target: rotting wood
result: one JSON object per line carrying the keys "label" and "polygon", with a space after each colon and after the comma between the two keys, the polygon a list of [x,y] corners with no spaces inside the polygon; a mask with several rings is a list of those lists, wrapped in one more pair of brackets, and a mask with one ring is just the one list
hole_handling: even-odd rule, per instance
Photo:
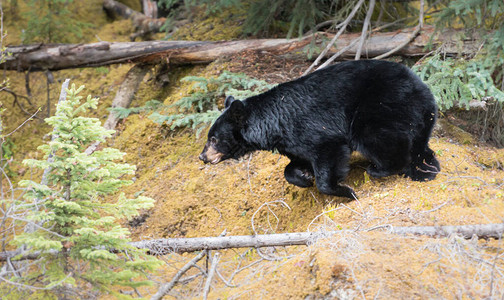
{"label": "rotting wood", "polygon": [[[127,73],[116,94],[111,106],[111,108],[121,107],[122,108],[128,108],[133,100],[134,95],[143,79],[152,66],[147,64],[137,64],[130,69]],[[111,113],[106,121],[105,120],[104,127],[107,129],[114,129],[118,121],[117,116],[113,113]]]}
{"label": "rotting wood", "polygon": [[157,33],[166,22],[166,18],[156,18],[157,14],[157,7],[155,3],[156,2],[144,0],[143,5],[146,14],[134,10],[122,3],[112,0],[104,0],[103,7],[109,16],[116,18],[119,17],[130,19],[132,20],[134,28],[136,32],[131,38],[133,41],[135,37],[146,35],[150,33]]}
{"label": "rotting wood", "polygon": [[142,0],[142,5],[144,14],[147,16],[151,18],[157,18],[158,14],[157,2],[156,1],[148,0]]}
{"label": "rotting wood", "polygon": [[[133,242],[128,243],[136,248],[147,249],[151,255],[163,255],[171,253],[179,253],[192,252],[204,250],[218,250],[234,248],[255,248],[281,246],[308,245],[312,244],[322,238],[328,238],[333,235],[340,233],[342,231],[319,231],[317,232],[302,232],[259,235],[235,236],[204,237],[190,238],[180,238],[158,239]],[[504,223],[498,223],[496,224],[468,225],[452,226],[424,226],[396,227],[389,225],[378,226],[367,230],[368,231],[380,229],[386,229],[389,233],[405,235],[408,234],[429,236],[430,237],[447,237],[453,234],[457,234],[464,238],[469,239],[475,236],[482,239],[494,238],[499,239],[504,235]],[[18,260],[36,259],[41,253],[24,254],[17,251],[0,252],[0,261],[4,261],[19,255]],[[56,254],[58,251],[53,251],[48,254]]]}
{"label": "rotting wood", "polygon": [[[224,56],[234,55],[246,50],[270,52],[274,54],[287,54],[305,56],[303,48],[309,44],[313,36],[300,39],[266,39],[223,41],[216,42],[210,41],[155,41],[133,42],[102,42],[87,44],[41,45],[7,47],[6,51],[12,53],[0,67],[10,70],[24,71],[30,69],[34,71],[57,70],[86,67],[95,67],[121,63],[150,63],[154,64],[165,61],[172,65],[208,63]],[[362,58],[372,58],[389,51],[411,39],[411,33],[416,29],[410,28],[398,31],[382,33],[375,33],[369,37],[362,51]],[[421,33],[410,43],[395,53],[396,55],[411,56],[424,55],[433,50],[426,49],[434,32],[433,27],[424,27]],[[476,52],[479,43],[474,40],[468,40],[456,44],[454,36],[459,31],[453,30],[442,34],[443,50],[447,55],[453,55]],[[360,33],[342,34],[338,39],[327,55],[332,55],[352,42]],[[352,46],[338,59],[344,60],[355,56],[358,46]],[[440,44],[433,41],[433,47]],[[325,34],[329,39],[333,35]]]}

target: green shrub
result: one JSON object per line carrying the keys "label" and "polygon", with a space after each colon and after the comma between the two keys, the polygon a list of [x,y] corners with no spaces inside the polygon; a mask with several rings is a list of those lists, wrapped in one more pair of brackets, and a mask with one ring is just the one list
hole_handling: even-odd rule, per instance
{"label": "green shrub", "polygon": [[189,127],[195,130],[198,136],[207,124],[211,124],[221,113],[218,109],[217,101],[221,100],[227,95],[232,95],[238,98],[246,98],[263,92],[273,87],[273,86],[261,80],[251,78],[245,75],[225,71],[216,78],[209,78],[192,76],[184,77],[181,81],[194,82],[193,91],[189,96],[184,97],[168,107],[176,111],[175,113],[165,115],[155,111],[150,117],[153,121],[160,124],[165,123],[170,124],[172,129],[179,127]]}
{"label": "green shrub", "polygon": [[90,26],[90,24],[82,22],[72,17],[71,12],[68,7],[74,0],[29,0],[29,11],[25,14],[28,21],[27,27],[22,34],[22,40],[24,44],[35,43],[39,42],[44,43],[66,43],[75,42],[82,37],[82,27],[86,26]]}
{"label": "green shrub", "polygon": [[496,70],[496,66],[504,64],[504,58],[493,58],[487,57],[470,59],[470,60],[448,58],[442,59],[440,53],[428,58],[412,68],[429,86],[434,95],[441,110],[447,110],[455,106],[463,108],[469,109],[469,105],[472,100],[485,101],[491,98],[495,99],[497,102],[504,103],[504,94],[496,85],[492,76]]}

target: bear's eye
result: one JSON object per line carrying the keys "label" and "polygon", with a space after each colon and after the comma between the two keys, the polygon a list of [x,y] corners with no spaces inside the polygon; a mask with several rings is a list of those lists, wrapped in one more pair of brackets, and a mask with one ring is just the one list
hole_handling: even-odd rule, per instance
{"label": "bear's eye", "polygon": [[210,141],[212,144],[216,144],[217,143],[217,139],[215,137],[211,137],[210,140]]}

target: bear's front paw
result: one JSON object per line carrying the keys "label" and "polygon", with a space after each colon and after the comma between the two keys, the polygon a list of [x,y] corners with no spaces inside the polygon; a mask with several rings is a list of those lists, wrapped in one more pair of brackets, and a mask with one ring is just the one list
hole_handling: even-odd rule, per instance
{"label": "bear's front paw", "polygon": [[337,189],[335,189],[335,196],[343,197],[352,199],[357,200],[358,198],[356,194],[353,190],[353,189],[347,186],[343,185],[339,185]]}
{"label": "bear's front paw", "polygon": [[349,187],[345,185],[329,185],[322,182],[321,183],[317,183],[317,187],[320,192],[324,194],[353,199],[357,200],[358,198],[352,188]]}

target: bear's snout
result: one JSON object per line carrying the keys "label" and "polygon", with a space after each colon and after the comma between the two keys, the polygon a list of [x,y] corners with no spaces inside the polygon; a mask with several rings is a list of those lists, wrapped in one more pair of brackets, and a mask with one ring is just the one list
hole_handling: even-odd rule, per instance
{"label": "bear's snout", "polygon": [[208,164],[208,161],[206,156],[203,152],[197,157],[206,164],[207,162]]}
{"label": "bear's snout", "polygon": [[205,164],[208,163],[215,164],[219,163],[224,155],[224,154],[217,151],[213,146],[209,145],[205,145],[203,152],[199,155],[199,159],[203,161]]}

